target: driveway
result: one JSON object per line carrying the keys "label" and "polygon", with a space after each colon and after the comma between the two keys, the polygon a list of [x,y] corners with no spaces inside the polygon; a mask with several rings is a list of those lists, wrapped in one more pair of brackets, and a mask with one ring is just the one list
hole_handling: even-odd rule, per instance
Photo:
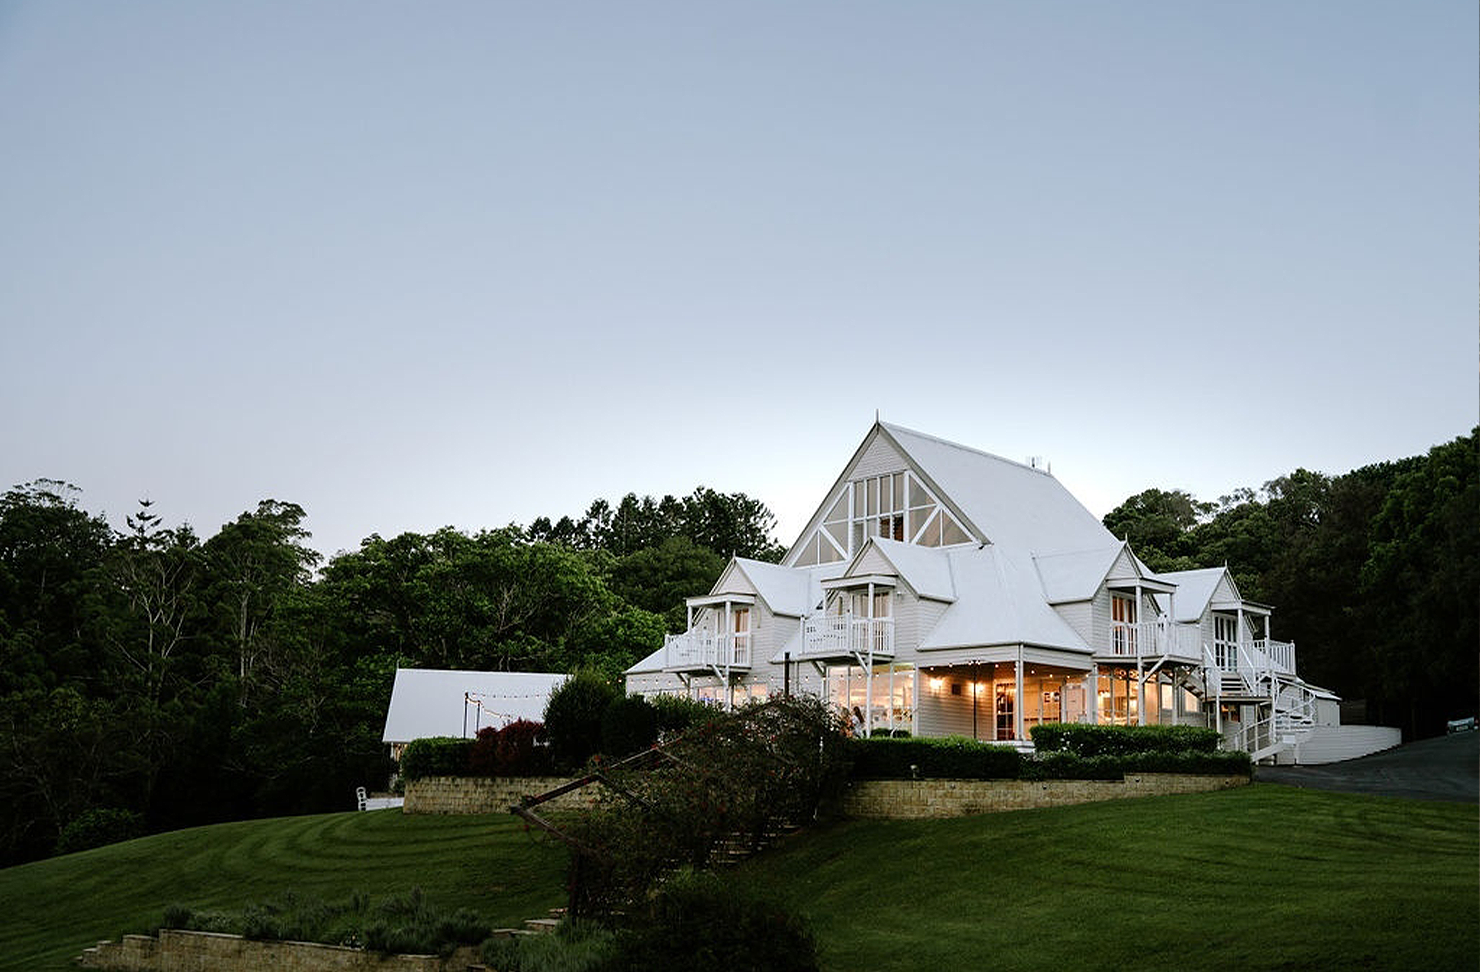
{"label": "driveway", "polygon": [[1343,762],[1313,766],[1259,766],[1255,768],[1255,781],[1317,789],[1417,799],[1480,803],[1480,731],[1469,731],[1420,741],[1368,756]]}

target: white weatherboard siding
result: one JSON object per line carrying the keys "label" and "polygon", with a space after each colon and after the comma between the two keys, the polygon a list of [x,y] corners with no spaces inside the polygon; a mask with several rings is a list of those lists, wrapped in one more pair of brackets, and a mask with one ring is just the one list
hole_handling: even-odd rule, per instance
{"label": "white weatherboard siding", "polygon": [[907,463],[903,456],[888,442],[882,438],[876,438],[859,458],[850,473],[850,479],[860,479],[906,470]]}

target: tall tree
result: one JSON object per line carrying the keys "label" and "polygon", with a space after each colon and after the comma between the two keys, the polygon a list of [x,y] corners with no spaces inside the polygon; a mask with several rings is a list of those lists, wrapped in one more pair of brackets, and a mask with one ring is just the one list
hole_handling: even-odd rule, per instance
{"label": "tall tree", "polygon": [[209,564],[212,588],[208,595],[218,620],[235,654],[239,689],[245,698],[253,685],[256,666],[263,655],[272,649],[271,623],[285,599],[292,591],[309,583],[321,556],[305,544],[311,536],[302,524],[306,514],[299,505],[270,499],[262,500],[254,512],[245,512],[204,543],[203,552]]}

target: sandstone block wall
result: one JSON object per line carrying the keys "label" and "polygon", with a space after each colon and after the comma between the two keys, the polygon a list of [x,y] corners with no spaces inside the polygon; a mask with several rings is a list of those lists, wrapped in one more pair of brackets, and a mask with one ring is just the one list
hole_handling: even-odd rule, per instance
{"label": "sandstone block wall", "polygon": [[78,961],[82,967],[125,972],[286,972],[461,972],[480,967],[476,948],[458,948],[450,957],[401,955],[391,956],[344,947],[308,943],[252,941],[233,935],[161,929],[158,938],[129,934],[118,942],[105,942],[85,951]]}
{"label": "sandstone block wall", "polygon": [[891,819],[939,818],[1166,794],[1219,790],[1248,784],[1248,776],[1214,776],[1146,773],[1129,775],[1122,781],[1055,780],[1048,781],[904,780],[859,781],[851,784],[843,800],[844,814],[860,818]]}
{"label": "sandstone block wall", "polygon": [[[429,777],[406,784],[403,812],[409,814],[477,814],[506,812],[525,796],[539,794],[569,782],[570,778],[558,777],[489,778],[456,777]],[[593,805],[606,789],[599,784],[593,784],[541,805],[545,809],[572,809]]]}

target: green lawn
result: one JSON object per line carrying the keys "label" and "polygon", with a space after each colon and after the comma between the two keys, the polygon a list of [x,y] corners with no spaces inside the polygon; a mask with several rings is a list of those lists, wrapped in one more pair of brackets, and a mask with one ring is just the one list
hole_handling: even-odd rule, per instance
{"label": "green lawn", "polygon": [[[1432,971],[1474,968],[1480,949],[1480,820],[1474,805],[1417,802],[1257,785],[1235,790],[934,821],[844,823],[799,835],[740,869],[735,876],[785,898],[810,917],[822,943],[827,968],[839,972],[887,970],[1066,969],[1410,969]],[[534,840],[510,817],[413,817],[382,811],[247,822],[175,833],[0,871],[0,969],[64,970],[85,945],[156,923],[169,902],[231,909],[290,890],[334,899],[360,889],[379,895],[421,886],[436,904],[472,906],[498,924],[513,924],[562,902],[564,851]]]}
{"label": "green lawn", "polygon": [[1195,969],[1200,970],[1413,969],[1428,972],[1476,968],[1480,949],[1480,851],[1476,806],[1336,794],[1257,784],[1237,790],[981,816],[933,822],[848,822],[788,845],[745,867],[745,878],[785,896],[811,919],[823,945],[826,968],[838,970],[936,970]]}
{"label": "green lawn", "polygon": [[525,834],[522,822],[506,814],[470,817],[406,816],[397,811],[372,811],[250,821],[174,832],[0,871],[0,970],[73,970],[70,959],[99,940],[157,925],[169,903],[228,909],[279,896],[287,889],[336,901],[360,889],[377,898],[421,887],[430,901],[440,906],[474,908],[497,925],[517,925],[563,902],[565,851]]}

